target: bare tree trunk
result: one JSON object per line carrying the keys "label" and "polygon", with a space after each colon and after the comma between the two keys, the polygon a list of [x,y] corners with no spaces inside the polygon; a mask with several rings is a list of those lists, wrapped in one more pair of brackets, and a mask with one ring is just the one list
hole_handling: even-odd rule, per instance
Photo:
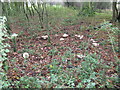
{"label": "bare tree trunk", "polygon": [[3,12],[2,7],[2,2],[0,0],[0,16],[2,16],[2,10]]}
{"label": "bare tree trunk", "polygon": [[119,23],[120,21],[120,10],[117,18],[118,20]]}
{"label": "bare tree trunk", "polygon": [[[23,7],[23,11],[29,23],[29,18],[27,13],[26,12],[25,6],[24,2],[22,3]],[[27,2],[26,1],[26,3],[27,3]]]}
{"label": "bare tree trunk", "polygon": [[117,21],[118,13],[117,6],[116,8],[117,2],[117,0],[114,0],[112,8],[113,10],[113,14],[112,21],[115,22]]}

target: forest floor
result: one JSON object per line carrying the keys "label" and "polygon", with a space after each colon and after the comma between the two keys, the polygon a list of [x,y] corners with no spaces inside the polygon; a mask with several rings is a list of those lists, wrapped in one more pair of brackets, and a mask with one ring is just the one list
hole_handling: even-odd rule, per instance
{"label": "forest floor", "polygon": [[[55,79],[59,81],[52,81],[53,82],[51,87],[55,87],[57,86],[56,82],[59,83],[63,83],[62,87],[79,87],[79,83],[82,83],[82,77],[84,77],[83,73],[86,73],[88,68],[94,67],[88,75],[87,77],[89,77],[91,73],[95,72],[96,73],[100,73],[103,69],[105,77],[109,77],[106,81],[107,82],[111,85],[115,85],[115,81],[110,79],[109,78],[117,75],[117,69],[116,69],[118,65],[116,62],[117,62],[118,50],[118,46],[116,42],[118,42],[118,36],[115,32],[115,35],[111,30],[112,27],[116,27],[113,23],[111,27],[108,27],[104,25],[111,24],[109,18],[111,18],[111,16],[105,17],[108,15],[104,14],[100,14],[93,17],[80,18],[76,17],[73,15],[65,17],[53,17],[53,19],[55,19],[53,23],[49,21],[49,29],[48,31],[46,27],[42,28],[39,28],[40,26],[35,16],[31,18],[33,19],[29,22],[29,24],[23,19],[19,19],[19,17],[13,17],[9,20],[11,21],[10,26],[12,30],[12,33],[17,33],[18,35],[16,39],[17,41],[17,52],[12,51],[14,47],[12,40],[5,41],[11,45],[9,54],[8,55],[9,60],[8,61],[9,69],[7,73],[8,79],[12,80],[15,84],[17,82],[15,81],[20,81],[20,78],[25,76],[32,77],[36,77],[40,80],[43,80],[43,76],[46,81],[52,82],[50,81],[53,79],[52,76],[54,73],[57,77]],[[70,84],[66,81],[63,82],[58,80],[57,76],[64,75],[68,75],[69,79],[67,79],[69,82],[70,78],[73,81],[74,85],[70,83]],[[90,82],[96,82],[95,87],[99,87],[103,85],[103,83],[99,83],[100,81],[95,80]],[[110,35],[115,38],[113,43],[115,48],[115,52],[114,53],[113,47],[111,41]],[[23,53],[26,53],[25,52],[29,53],[29,58],[25,59],[23,57]],[[40,37],[45,35],[49,35],[50,39],[44,39]],[[82,74],[80,74],[80,69],[78,69],[83,67],[86,72],[82,72]],[[92,63],[90,60],[90,64],[86,64],[89,62],[83,63],[87,60],[86,59],[92,60]],[[87,84],[89,83],[86,83],[82,84],[82,88],[87,87]],[[65,37],[62,36],[65,34],[69,35]],[[107,68],[102,68],[105,66],[110,66]],[[49,84],[48,86],[44,85],[42,86],[45,87],[49,87]],[[63,79],[67,78],[67,76],[64,76]],[[98,78],[101,76],[97,75],[96,77]],[[10,87],[17,87],[14,85]],[[102,25],[106,27],[102,27],[102,26]],[[80,37],[78,36],[76,35],[80,35]],[[62,38],[63,40],[60,39]]]}

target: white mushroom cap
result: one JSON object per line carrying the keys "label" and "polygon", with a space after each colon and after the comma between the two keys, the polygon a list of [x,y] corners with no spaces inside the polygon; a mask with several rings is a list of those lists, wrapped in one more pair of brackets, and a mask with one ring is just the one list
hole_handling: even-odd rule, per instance
{"label": "white mushroom cap", "polygon": [[99,44],[97,43],[91,43],[95,46],[99,46]]}
{"label": "white mushroom cap", "polygon": [[81,39],[83,38],[83,35],[74,35],[77,37]]}
{"label": "white mushroom cap", "polygon": [[40,36],[44,39],[47,39],[48,37],[48,35],[44,35],[46,36]]}
{"label": "white mushroom cap", "polygon": [[14,33],[10,36],[13,38],[18,36],[18,34]]}
{"label": "white mushroom cap", "polygon": [[84,55],[80,54],[81,55],[77,55],[77,58],[81,59],[85,57]]}
{"label": "white mushroom cap", "polygon": [[81,35],[80,38],[81,40],[83,37],[83,35]]}
{"label": "white mushroom cap", "polygon": [[90,39],[90,41],[92,41],[93,43],[97,42],[93,39]]}
{"label": "white mushroom cap", "polygon": [[63,41],[64,39],[65,38],[60,38],[60,41]]}
{"label": "white mushroom cap", "polygon": [[63,36],[64,38],[70,36],[67,34],[63,34]]}
{"label": "white mushroom cap", "polygon": [[24,54],[23,52],[23,57],[25,58],[29,58],[29,53],[25,52]]}

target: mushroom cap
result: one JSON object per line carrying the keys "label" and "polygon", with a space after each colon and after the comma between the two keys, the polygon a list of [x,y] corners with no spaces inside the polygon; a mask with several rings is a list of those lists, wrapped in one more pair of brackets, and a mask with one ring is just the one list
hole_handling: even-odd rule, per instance
{"label": "mushroom cap", "polygon": [[29,53],[25,52],[24,54],[23,52],[23,57],[26,58],[30,57],[29,56]]}

